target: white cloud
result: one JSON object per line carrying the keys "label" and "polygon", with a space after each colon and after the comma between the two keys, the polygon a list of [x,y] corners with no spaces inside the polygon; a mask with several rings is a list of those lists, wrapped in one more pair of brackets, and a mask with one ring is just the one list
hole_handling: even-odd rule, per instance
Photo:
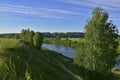
{"label": "white cloud", "polygon": [[[89,11],[85,9],[91,9],[91,10],[96,7],[98,6],[104,8],[104,9],[109,11],[110,13],[110,15],[115,18],[111,18],[108,20],[119,21],[120,21],[120,18],[118,18],[117,17],[119,17],[120,7],[120,0],[54,0],[56,1],[63,2],[67,4],[73,5],[77,5],[75,6],[80,8],[81,6],[86,8],[83,8],[87,11]],[[116,13],[116,15],[115,15],[111,15],[111,14],[115,14]],[[115,12],[117,11],[117,13]],[[116,16],[116,18],[114,17]],[[112,10],[112,13],[111,12]]]}
{"label": "white cloud", "polygon": [[94,4],[88,3],[88,1],[83,0],[85,1],[75,0],[55,0],[58,1],[66,3],[78,5],[83,6],[87,6],[94,7],[96,5]]}
{"label": "white cloud", "polygon": [[0,4],[0,11],[8,12],[12,12],[24,14],[36,15],[42,17],[55,18],[60,18],[64,19],[64,18],[60,16],[63,14],[76,15],[83,15],[77,12],[66,10],[57,9],[43,8],[37,8],[33,7],[35,8],[31,7],[21,6],[6,4]]}
{"label": "white cloud", "polygon": [[54,0],[57,1],[64,2],[65,3],[77,5],[86,7],[93,8],[97,6],[103,7],[104,8],[108,10],[119,10],[120,8],[120,0]]}

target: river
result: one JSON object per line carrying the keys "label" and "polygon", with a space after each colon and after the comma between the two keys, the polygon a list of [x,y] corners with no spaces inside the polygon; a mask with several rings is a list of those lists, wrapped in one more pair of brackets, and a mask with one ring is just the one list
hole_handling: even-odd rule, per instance
{"label": "river", "polygon": [[[49,44],[43,43],[42,47],[44,47],[50,50],[52,50],[60,53],[64,55],[65,56],[72,58],[74,58],[75,50],[74,48],[65,46],[57,45],[53,44]],[[115,65],[115,67],[120,69],[120,62],[118,62],[119,63]],[[117,56],[118,61],[120,60],[120,55],[118,58]]]}
{"label": "river", "polygon": [[65,56],[72,58],[74,58],[74,52],[75,52],[74,48],[70,47],[57,45],[53,44],[49,44],[43,43],[42,47],[44,47],[50,50],[52,50],[60,53],[64,55]]}

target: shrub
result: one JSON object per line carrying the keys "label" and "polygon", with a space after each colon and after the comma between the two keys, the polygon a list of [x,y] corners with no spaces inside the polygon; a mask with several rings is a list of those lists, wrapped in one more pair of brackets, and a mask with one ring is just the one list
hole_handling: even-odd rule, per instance
{"label": "shrub", "polygon": [[42,46],[43,40],[42,33],[36,32],[33,38],[33,42],[34,46],[38,49],[41,49],[41,44]]}

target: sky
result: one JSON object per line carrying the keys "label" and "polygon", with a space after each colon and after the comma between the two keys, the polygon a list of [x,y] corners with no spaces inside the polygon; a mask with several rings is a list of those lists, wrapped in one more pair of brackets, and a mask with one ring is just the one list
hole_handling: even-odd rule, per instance
{"label": "sky", "polygon": [[117,27],[119,30],[120,32],[120,15],[119,17],[120,11],[120,0],[0,0],[0,33],[18,33],[22,30],[20,29],[31,29],[35,31],[46,32],[84,32],[84,27],[86,23],[91,17],[92,10],[96,7],[101,7],[106,11],[109,13],[109,20],[113,20],[113,23],[118,26]]}

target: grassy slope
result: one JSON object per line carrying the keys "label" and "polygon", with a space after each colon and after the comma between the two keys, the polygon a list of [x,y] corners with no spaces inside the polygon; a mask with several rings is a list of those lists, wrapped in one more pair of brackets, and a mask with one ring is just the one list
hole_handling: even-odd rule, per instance
{"label": "grassy slope", "polygon": [[[25,77],[27,76],[29,78],[31,76],[33,80],[76,80],[72,76],[63,70],[58,62],[59,61],[63,62],[63,59],[61,58],[65,58],[63,56],[52,51],[46,50],[48,49],[43,49],[40,51],[33,48],[28,47],[24,45],[21,45],[17,40],[7,39],[0,39],[0,80],[4,80],[2,79],[9,80],[25,80]],[[24,75],[26,74],[26,76]]]}
{"label": "grassy slope", "polygon": [[[12,39],[0,39],[0,80],[26,80],[26,77],[29,80],[31,80],[30,77],[34,80],[76,80],[73,76],[68,73],[68,72],[72,71],[74,74],[79,75],[85,80],[114,80],[107,77],[110,77],[108,76],[104,76],[98,73],[94,72],[92,72],[81,67],[81,68],[77,65],[73,63],[73,60],[66,57],[53,51],[50,51],[46,49],[38,50],[35,49],[27,46],[26,45],[22,45],[19,41]],[[67,69],[71,70],[70,71],[66,71],[63,67]],[[61,63],[66,66],[65,67],[60,64]],[[98,74],[97,75],[97,76],[94,75]],[[117,80],[116,78],[115,80]]]}

